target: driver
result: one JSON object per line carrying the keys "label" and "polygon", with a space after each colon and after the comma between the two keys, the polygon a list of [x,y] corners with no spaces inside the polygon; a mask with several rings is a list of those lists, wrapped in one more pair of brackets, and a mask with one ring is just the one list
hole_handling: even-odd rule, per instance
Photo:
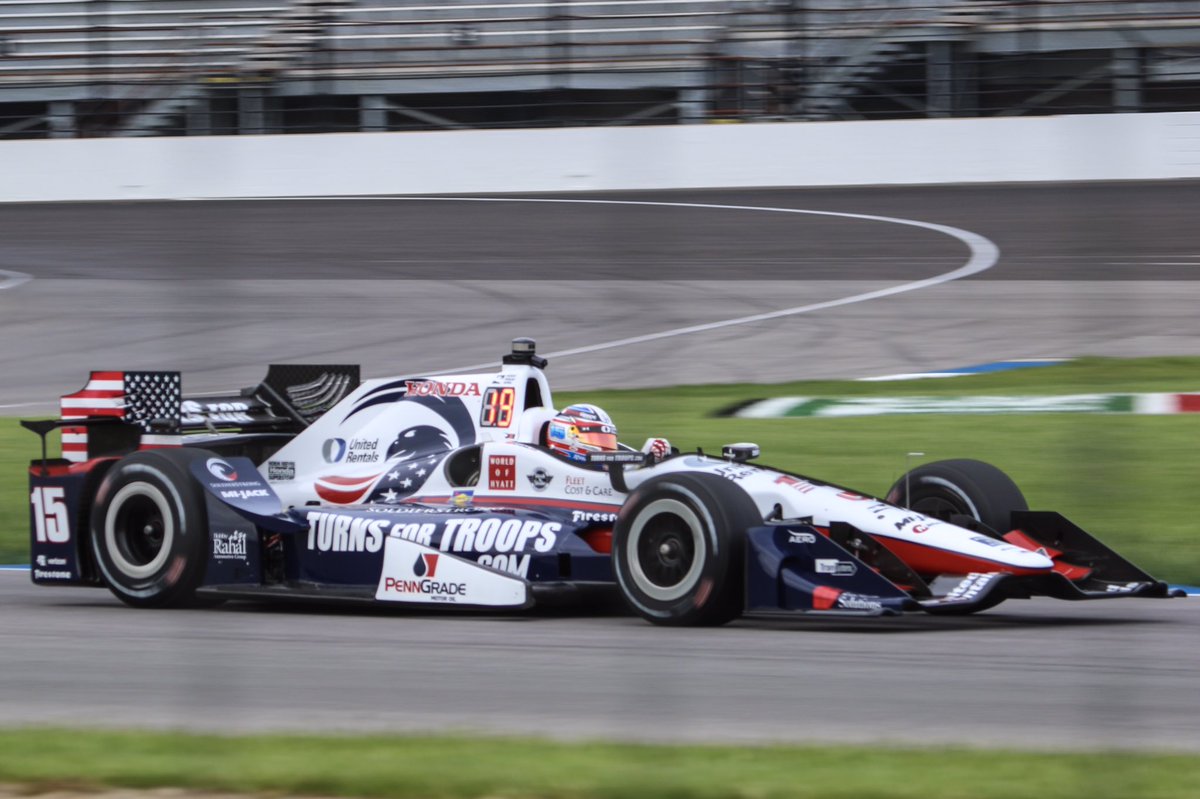
{"label": "driver", "polygon": [[[589,453],[618,450],[617,428],[608,414],[596,405],[585,403],[577,403],[564,408],[550,421],[546,433],[546,442],[550,449],[574,461],[586,462]],[[672,452],[667,439],[651,438],[646,441],[641,451],[650,454],[655,462],[660,461]]]}

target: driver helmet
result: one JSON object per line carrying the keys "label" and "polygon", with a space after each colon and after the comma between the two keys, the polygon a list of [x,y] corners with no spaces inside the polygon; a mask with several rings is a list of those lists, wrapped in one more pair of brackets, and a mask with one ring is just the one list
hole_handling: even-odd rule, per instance
{"label": "driver helmet", "polygon": [[587,453],[618,450],[616,427],[607,413],[596,405],[581,403],[571,405],[561,411],[550,421],[547,432],[547,444],[552,450],[573,460],[583,462],[587,460]]}

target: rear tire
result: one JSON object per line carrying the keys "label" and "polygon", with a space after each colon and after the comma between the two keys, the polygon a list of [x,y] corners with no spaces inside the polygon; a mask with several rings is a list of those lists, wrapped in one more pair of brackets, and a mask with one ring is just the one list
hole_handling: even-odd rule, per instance
{"label": "rear tire", "polygon": [[1011,531],[1011,513],[1015,510],[1028,510],[1028,505],[1021,491],[1009,476],[993,465],[978,460],[959,459],[932,462],[915,468],[899,479],[888,492],[886,499],[889,503],[914,510],[927,516],[948,521],[955,515],[965,515],[973,518],[1000,534]]}
{"label": "rear tire", "polygon": [[182,448],[136,452],[122,459],[109,470],[98,488],[91,516],[91,539],[94,558],[106,585],[122,601],[134,607],[180,607],[195,604],[195,591],[202,581],[206,568],[208,535],[204,491],[189,474],[189,463],[212,455],[199,450]]}
{"label": "rear tire", "polygon": [[761,524],[763,517],[751,499],[740,487],[725,478],[708,474],[671,474],[649,480],[632,492],[617,518],[613,540],[613,565],[621,595],[633,611],[654,624],[678,626],[720,625],[740,616],[744,606],[745,552],[745,530]]}

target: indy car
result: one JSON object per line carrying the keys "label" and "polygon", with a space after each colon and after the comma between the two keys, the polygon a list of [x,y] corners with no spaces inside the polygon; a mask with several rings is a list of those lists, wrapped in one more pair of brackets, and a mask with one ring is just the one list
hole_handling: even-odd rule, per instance
{"label": "indy car", "polygon": [[[754,463],[760,448],[752,443],[727,444],[718,455],[660,446],[615,446],[573,460],[550,446],[546,433],[556,413],[543,359],[530,339],[516,339],[497,372],[361,380],[357,366],[270,366],[262,383],[233,396],[184,398],[179,372],[92,372],[86,387],[61,399],[61,419],[21,422],[42,437],[41,456],[29,465],[32,579],[38,585],[105,586],[132,607],[166,607],[216,603],[231,598],[298,597],[357,600],[429,608],[528,608],[536,602],[593,587],[615,590],[635,613],[658,625],[718,625],[746,614],[896,615],[903,612],[972,613],[1009,599],[1045,595],[1069,600],[1169,596],[1168,588],[1057,513],[1030,511],[1017,485],[996,467],[972,459],[926,463],[903,475],[882,497]],[[47,435],[61,427],[62,457],[47,456]]]}

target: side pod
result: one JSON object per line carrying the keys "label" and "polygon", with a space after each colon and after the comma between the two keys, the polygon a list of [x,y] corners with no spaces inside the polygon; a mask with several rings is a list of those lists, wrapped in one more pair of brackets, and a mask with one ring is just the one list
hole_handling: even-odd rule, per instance
{"label": "side pod", "polygon": [[746,593],[744,609],[746,613],[836,613],[840,615],[892,615],[919,607],[908,593],[813,527],[801,524],[781,524],[751,528],[746,535]]}

